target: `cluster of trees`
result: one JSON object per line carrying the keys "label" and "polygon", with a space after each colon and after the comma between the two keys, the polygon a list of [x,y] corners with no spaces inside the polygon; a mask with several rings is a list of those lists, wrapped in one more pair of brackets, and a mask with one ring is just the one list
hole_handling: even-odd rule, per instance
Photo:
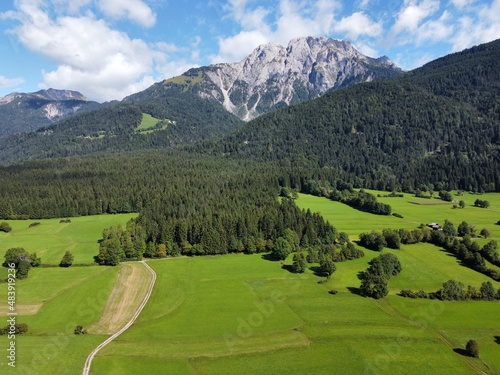
{"label": "cluster of trees", "polygon": [[442,288],[435,292],[426,292],[422,290],[415,292],[411,290],[401,290],[400,295],[404,297],[413,298],[424,298],[444,300],[450,301],[455,300],[486,300],[490,301],[495,300],[500,300],[500,288],[496,290],[490,281],[483,282],[478,291],[475,286],[468,285],[466,289],[463,283],[455,280],[449,280],[442,284]]}
{"label": "cluster of trees", "polygon": [[328,198],[337,201],[339,201],[359,210],[375,214],[384,215],[390,215],[392,210],[391,206],[384,203],[378,202],[375,196],[362,189],[358,191],[352,190],[345,190],[341,191],[337,190],[332,191]]}
{"label": "cluster of trees", "polygon": [[402,269],[401,264],[396,256],[390,253],[384,253],[373,259],[369,263],[370,265],[368,269],[361,274],[361,284],[359,290],[362,295],[378,299],[385,297],[388,293],[388,281],[391,277],[396,276],[400,273]]}
{"label": "cluster of trees", "polygon": [[9,268],[12,263],[16,271],[16,278],[21,279],[27,279],[29,271],[33,267],[39,267],[41,264],[41,259],[35,254],[37,253],[30,254],[23,248],[11,248],[7,250],[4,256],[5,260],[2,264],[3,267]]}
{"label": "cluster of trees", "polygon": [[476,199],[474,203],[474,206],[482,208],[489,208],[490,206],[490,205],[489,201],[486,200]]}
{"label": "cluster of trees", "polygon": [[[495,280],[500,281],[500,272],[494,269],[487,268],[485,260],[486,260],[500,267],[500,258],[498,252],[498,246],[495,240],[490,241],[481,248],[477,242],[471,240],[471,236],[475,235],[475,227],[464,221],[458,226],[458,231],[451,221],[445,220],[442,230],[432,230],[424,226],[420,229],[411,230],[405,229],[394,230],[390,229],[385,229],[381,232],[375,231],[360,234],[360,245],[372,250],[381,251],[385,246],[394,249],[399,249],[401,244],[413,244],[421,242],[428,242],[444,248],[454,254],[462,261],[464,265],[489,276]],[[489,231],[485,228],[481,231],[481,235],[486,238],[489,236]],[[457,234],[463,239],[456,238]]]}
{"label": "cluster of trees", "polygon": [[[352,183],[349,183],[337,178],[331,182],[327,180],[308,180],[301,184],[300,189],[301,192],[317,196],[327,197],[335,201],[339,201],[359,210],[375,214],[384,215],[390,215],[392,210],[391,206],[377,201],[376,197],[373,194],[366,192],[363,188],[358,191],[354,190]],[[393,191],[389,196],[394,197],[401,195],[394,192]]]}
{"label": "cluster of trees", "polygon": [[71,266],[73,264],[74,258],[73,254],[69,251],[66,251],[63,257],[60,262],[59,266],[62,267],[66,268]]}
{"label": "cluster of trees", "polygon": [[[143,228],[136,223],[136,219],[131,219],[127,224],[124,230],[121,225],[114,226],[103,231],[103,237],[100,243],[99,254],[94,257],[95,262],[101,265],[117,266],[121,261],[128,260],[140,260],[146,251],[146,234]],[[154,255],[161,256],[166,256],[166,254],[160,254],[156,249]]]}

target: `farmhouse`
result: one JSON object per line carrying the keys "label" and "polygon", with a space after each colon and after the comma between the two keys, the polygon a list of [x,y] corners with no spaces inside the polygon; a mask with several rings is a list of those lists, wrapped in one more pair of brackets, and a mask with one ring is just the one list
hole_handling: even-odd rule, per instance
{"label": "farmhouse", "polygon": [[441,226],[438,224],[434,222],[433,223],[427,224],[427,228],[428,227],[434,230],[442,230]]}

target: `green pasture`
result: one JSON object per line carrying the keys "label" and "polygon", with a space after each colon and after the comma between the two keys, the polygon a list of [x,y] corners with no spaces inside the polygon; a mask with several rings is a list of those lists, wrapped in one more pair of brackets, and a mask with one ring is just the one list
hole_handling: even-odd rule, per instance
{"label": "green pasture", "polygon": [[[403,214],[403,219],[392,216],[374,215],[357,210],[339,202],[332,201],[327,198],[303,194],[300,194],[296,202],[299,207],[321,213],[324,218],[328,220],[340,231],[347,232],[354,240],[360,233],[387,228],[400,229],[398,228],[415,229],[421,224],[436,222],[442,225],[445,219],[449,220],[457,227],[463,220],[475,226],[478,235],[482,228],[488,228],[492,234],[492,238],[500,240],[500,225],[495,225],[500,219],[500,194],[495,193],[479,194],[464,193],[463,197],[454,195],[454,200],[463,200],[466,204],[465,209],[453,208],[458,202],[451,203],[435,198],[431,199],[417,198],[412,194],[404,194],[404,197],[377,197],[378,201],[391,205],[393,213]],[[488,200],[491,205],[488,209],[474,207],[473,204],[476,199]],[[376,196],[389,194],[387,192],[366,190]]]}
{"label": "green pasture", "polygon": [[[16,354],[17,364],[16,369],[9,368],[3,356],[0,360],[0,373],[5,374],[76,374],[81,372],[86,356],[101,342],[105,340],[106,336],[82,335],[74,335],[73,331],[78,324],[86,328],[100,318],[110,294],[120,268],[92,266],[62,269],[58,268],[40,268],[31,270],[28,279],[16,281],[16,305],[31,304],[41,305],[36,315],[27,315],[19,314],[16,318],[16,322],[28,324],[29,329],[28,333],[16,336]],[[7,284],[3,282],[0,286],[1,294],[0,306],[7,301]],[[0,336],[0,343],[6,344],[9,342],[5,336]]]}
{"label": "green pasture", "polygon": [[[60,219],[22,220],[7,220],[13,229],[8,233],[0,232],[0,256],[3,263],[3,257],[7,249],[15,247],[25,248],[30,254],[34,252],[42,259],[42,264],[59,264],[66,251],[71,251],[74,256],[74,263],[93,263],[93,258],[99,251],[98,240],[102,238],[103,229],[119,224],[124,226],[129,219],[138,215],[133,213],[131,214],[103,215],[88,216],[71,218],[71,223],[60,223]],[[33,222],[39,222],[40,225],[29,227]]]}
{"label": "green pasture", "polygon": [[[368,261],[379,253],[367,250],[365,258],[337,264],[337,270],[328,284],[318,284],[319,278],[309,269],[303,275],[295,275],[281,268],[280,263],[262,259],[261,255],[233,255],[210,257],[168,259],[149,263],[158,274],[157,285],[150,301],[134,326],[106,348],[97,357],[92,374],[122,373],[131,375],[137,367],[154,374],[161,368],[175,369],[175,374],[255,374],[259,373],[296,374],[310,373],[321,374],[341,373],[346,374],[392,374],[397,373],[472,374],[471,362],[482,368],[497,371],[500,365],[496,359],[500,346],[486,345],[482,360],[468,359],[453,351],[454,347],[444,344],[440,337],[450,332],[449,340],[458,348],[463,347],[473,332],[464,332],[463,338],[456,335],[463,329],[460,316],[445,320],[447,312],[463,311],[471,320],[478,306],[480,312],[492,317],[483,322],[479,319],[474,325],[483,331],[479,339],[500,335],[500,328],[493,323],[500,310],[500,304],[496,302],[463,303],[455,308],[453,304],[427,300],[410,300],[397,296],[400,286],[407,284],[435,289],[451,276],[461,275],[461,280],[476,285],[485,279],[479,274],[467,272],[445,253],[417,245],[402,250],[405,255],[400,257],[405,268],[401,275],[390,280],[390,296],[381,301],[360,297],[353,290],[360,285],[356,275],[368,266]],[[429,259],[415,263],[415,271],[409,272],[413,257],[423,249]],[[425,273],[418,279],[418,272],[428,268],[427,273],[435,273],[430,283]],[[333,288],[339,291],[334,297],[327,292]],[[429,324],[420,324],[421,320],[429,318]],[[440,321],[447,321],[447,325],[440,327]],[[448,329],[444,334],[439,331],[442,327]]]}
{"label": "green pasture", "polygon": [[[261,254],[170,258],[148,262],[157,274],[157,282],[150,300],[134,325],[97,355],[92,366],[91,374],[251,374],[271,373],[278,374],[476,374],[478,369],[489,374],[500,374],[500,301],[443,302],[435,300],[410,299],[397,296],[401,289],[436,291],[446,280],[453,279],[478,287],[489,279],[497,289],[500,283],[461,265],[454,256],[430,244],[405,245],[399,250],[383,250],[395,254],[402,263],[403,272],[389,281],[389,296],[379,301],[356,295],[360,282],[358,276],[379,253],[367,249],[363,258],[337,264],[337,270],[326,284],[308,268],[304,274],[293,274],[282,268],[280,263],[268,260]],[[88,326],[100,317],[119,268],[89,267],[31,269],[29,279],[18,282],[18,298],[26,303],[43,304],[37,314],[21,318],[30,326],[30,334],[18,337],[19,363],[26,368],[9,371],[15,374],[72,374],[81,372],[86,355],[106,337],[90,335],[78,336],[71,333],[76,325]],[[500,239],[500,227],[494,224],[500,219],[500,195],[490,194],[461,196],[468,206],[457,210],[433,198],[421,204],[413,197],[378,199],[391,205],[404,219],[380,216],[358,211],[337,202],[301,194],[297,200],[298,206],[319,212],[339,230],[347,232],[354,241],[361,232],[389,228],[417,228],[421,223],[451,221],[457,226],[463,219],[479,229],[487,226],[494,239]],[[103,229],[121,221],[125,223],[131,215],[109,215],[101,217],[76,218],[69,224],[41,220],[41,226],[27,228],[30,222],[10,222],[14,229],[10,234],[0,234],[3,248],[13,247],[16,231],[18,242],[29,243],[30,231],[46,229],[46,236],[31,237],[42,243],[37,249],[25,247],[42,255],[44,241],[46,258],[59,262],[60,258],[49,245],[58,243],[52,236],[68,246],[69,238],[76,242],[74,253],[87,263],[97,251],[97,241]],[[469,339],[475,339],[480,344],[480,360],[459,354]],[[477,197],[491,201],[491,208],[481,209],[470,206]],[[4,373],[5,360],[0,360],[0,372]],[[81,229],[94,233],[92,241]],[[331,289],[339,291],[336,295],[328,294]],[[284,263],[292,264],[292,255]]]}
{"label": "green pasture", "polygon": [[134,131],[143,134],[147,134],[151,133],[155,131],[162,130],[166,129],[168,125],[166,123],[159,128],[155,128],[162,120],[154,117],[149,114],[145,113],[142,114],[142,119],[140,125]]}

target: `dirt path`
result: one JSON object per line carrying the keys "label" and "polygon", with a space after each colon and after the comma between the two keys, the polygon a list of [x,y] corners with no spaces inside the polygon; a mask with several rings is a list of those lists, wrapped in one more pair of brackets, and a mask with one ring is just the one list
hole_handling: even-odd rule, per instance
{"label": "dirt path", "polygon": [[148,283],[144,283],[144,280],[148,280],[151,276],[149,270],[136,262],[123,263],[113,289],[100,320],[88,328],[89,334],[112,334],[120,329],[130,320],[147,291],[148,287]]}
{"label": "dirt path", "polygon": [[[127,323],[118,331],[94,349],[89,355],[86,360],[83,371],[83,375],[89,375],[92,362],[96,354],[103,348],[128,329],[135,321],[141,312],[148,301],[151,295],[156,279],[156,274],[152,268],[143,261],[139,262],[142,263],[152,276],[151,280],[148,287],[141,304],[135,311],[135,312]],[[110,297],[110,312],[116,308],[120,305],[118,299],[121,292],[117,292],[117,294],[114,298],[116,302],[112,302]],[[102,327],[107,327],[111,326],[111,324],[104,323]],[[116,292],[112,291],[112,296]],[[120,275],[117,281],[119,281]],[[106,306],[107,311],[108,306]]]}

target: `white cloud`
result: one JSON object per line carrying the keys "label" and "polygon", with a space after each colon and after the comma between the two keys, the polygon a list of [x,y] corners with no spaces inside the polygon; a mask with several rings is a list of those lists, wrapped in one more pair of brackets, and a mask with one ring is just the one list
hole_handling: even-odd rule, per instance
{"label": "white cloud", "polygon": [[152,11],[150,7],[140,0],[99,0],[98,3],[99,8],[108,16],[117,19],[125,18],[145,27],[151,27],[155,25],[156,21],[156,14]]}
{"label": "white cloud", "polygon": [[462,9],[474,3],[476,1],[474,0],[450,0],[451,3],[457,8]]}
{"label": "white cloud", "polygon": [[23,78],[9,78],[2,76],[0,76],[0,89],[4,89],[16,86],[25,82]]}
{"label": "white cloud", "polygon": [[269,42],[269,34],[263,33],[257,30],[252,31],[243,31],[234,36],[226,38],[220,38],[218,43],[219,45],[219,54],[211,57],[211,63],[230,62],[235,62],[240,60],[252,51],[256,46]]}
{"label": "white cloud", "polygon": [[426,18],[434,14],[439,10],[440,2],[439,0],[424,0],[419,2],[414,0],[405,0],[404,6],[398,15],[392,29],[396,35],[403,32],[408,32],[412,33],[416,32],[421,22]]}
{"label": "white cloud", "polygon": [[452,35],[454,28],[453,24],[449,23],[452,21],[450,13],[447,11],[445,11],[438,20],[431,20],[425,23],[419,28],[416,39],[417,44],[421,44],[427,41],[434,43],[449,39],[450,35]]}
{"label": "white cloud", "polygon": [[30,50],[55,62],[59,66],[53,71],[43,73],[44,83],[40,86],[73,89],[80,91],[90,98],[98,101],[119,99],[140,89],[144,89],[153,82],[155,64],[162,62],[164,58],[163,52],[139,39],[132,39],[125,33],[111,29],[105,21],[97,18],[91,13],[87,12],[85,16],[60,16],[52,18],[43,6],[44,2],[33,0],[23,0],[18,2],[18,11],[9,13],[9,17],[17,20],[20,25],[10,31],[16,34],[23,45]]}
{"label": "white cloud", "polygon": [[490,5],[486,5],[482,6],[476,10],[475,14],[465,15],[459,18],[459,22],[458,31],[451,39],[453,51],[459,51],[477,44],[485,43],[500,38],[500,0],[493,0]]}
{"label": "white cloud", "polygon": [[239,61],[259,45],[271,42],[282,44],[287,44],[292,38],[314,35],[327,35],[332,31],[334,20],[334,12],[339,6],[337,0],[280,0],[278,9],[265,8],[261,6],[251,8],[247,0],[230,0],[226,8],[229,13],[229,18],[233,19],[242,29],[237,34],[219,38],[219,50],[217,55],[210,58],[212,62],[229,62]]}
{"label": "white cloud", "polygon": [[356,12],[350,16],[342,18],[339,22],[335,25],[334,30],[338,32],[343,32],[350,38],[354,40],[358,39],[359,36],[364,35],[375,37],[380,35],[383,30],[382,24],[373,22],[365,13],[361,12]]}

